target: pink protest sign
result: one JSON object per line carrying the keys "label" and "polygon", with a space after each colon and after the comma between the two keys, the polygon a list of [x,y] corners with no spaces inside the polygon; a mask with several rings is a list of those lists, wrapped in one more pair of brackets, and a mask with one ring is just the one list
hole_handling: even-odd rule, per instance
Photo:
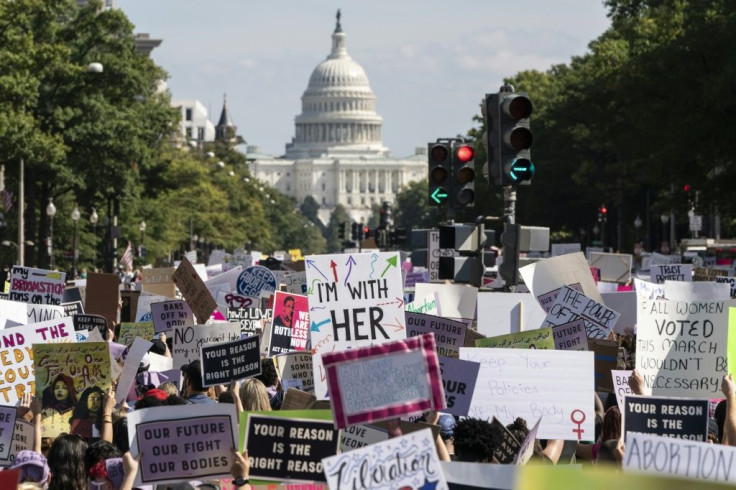
{"label": "pink protest sign", "polygon": [[431,410],[444,410],[446,404],[440,369],[435,347],[434,335],[430,333],[402,340],[344,351],[323,354],[323,361],[327,376],[330,397],[336,428],[344,428],[350,425],[368,423]]}

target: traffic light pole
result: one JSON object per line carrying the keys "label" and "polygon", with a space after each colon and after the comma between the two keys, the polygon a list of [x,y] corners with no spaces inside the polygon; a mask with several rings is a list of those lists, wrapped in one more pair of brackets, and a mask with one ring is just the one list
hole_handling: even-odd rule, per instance
{"label": "traffic light pole", "polygon": [[510,224],[515,224],[515,207],[517,198],[516,195],[516,190],[515,186],[503,186],[504,199],[503,222]]}

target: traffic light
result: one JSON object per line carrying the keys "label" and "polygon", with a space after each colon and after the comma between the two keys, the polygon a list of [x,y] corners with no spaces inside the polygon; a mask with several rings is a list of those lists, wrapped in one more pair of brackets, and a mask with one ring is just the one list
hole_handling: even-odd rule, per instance
{"label": "traffic light", "polygon": [[485,102],[487,131],[488,167],[485,171],[490,175],[492,184],[503,186],[526,184],[530,184],[535,172],[535,168],[530,156],[530,148],[533,142],[533,137],[529,123],[529,118],[533,111],[533,106],[527,93],[519,92],[502,91],[497,94],[487,94]]}
{"label": "traffic light", "polygon": [[452,193],[453,204],[461,207],[474,205],[475,195],[474,181],[475,177],[475,173],[474,162],[475,152],[472,146],[463,142],[456,141],[452,143],[452,149],[453,185],[450,190]]}
{"label": "traffic light", "polygon": [[607,213],[608,211],[605,205],[600,206],[600,207],[598,211],[598,221],[602,223],[608,222],[607,221]]}
{"label": "traffic light", "polygon": [[430,205],[443,206],[447,203],[452,177],[452,158],[451,145],[448,140],[447,142],[428,143],[428,152],[429,178],[428,185],[429,201]]}
{"label": "traffic light", "polygon": [[384,201],[380,210],[380,215],[379,228],[384,229],[388,229],[389,227],[391,215],[391,207],[389,201]]}
{"label": "traffic light", "polygon": [[374,235],[374,231],[376,231],[372,229],[367,225],[362,228],[362,234],[361,239],[373,237]]}
{"label": "traffic light", "polygon": [[355,241],[359,240],[359,233],[360,227],[359,223],[355,222],[351,222],[351,240]]}
{"label": "traffic light", "polygon": [[344,223],[339,223],[338,228],[338,238],[341,240],[345,240],[346,234],[346,223],[342,222]]}
{"label": "traffic light", "polygon": [[518,282],[519,254],[520,225],[508,223],[504,225],[504,230],[500,237],[502,248],[503,261],[498,267],[498,271],[505,282],[506,286],[516,286]]}

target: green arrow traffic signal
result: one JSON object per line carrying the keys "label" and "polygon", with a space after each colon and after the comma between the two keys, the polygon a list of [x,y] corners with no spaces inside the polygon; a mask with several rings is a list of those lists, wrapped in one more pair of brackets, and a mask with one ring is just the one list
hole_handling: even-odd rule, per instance
{"label": "green arrow traffic signal", "polygon": [[443,188],[439,187],[435,188],[431,195],[431,198],[436,202],[434,203],[441,204],[448,196],[448,195]]}

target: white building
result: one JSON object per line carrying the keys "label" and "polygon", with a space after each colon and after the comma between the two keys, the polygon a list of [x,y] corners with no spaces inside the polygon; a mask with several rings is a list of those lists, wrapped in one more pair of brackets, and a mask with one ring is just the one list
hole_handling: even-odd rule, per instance
{"label": "white building", "polygon": [[249,151],[248,158],[253,175],[285,194],[297,198],[300,203],[311,194],[321,206],[319,217],[326,224],[336,204],[342,204],[354,221],[368,220],[371,215],[371,206],[386,201],[393,202],[395,194],[404,186],[413,181],[427,179],[426,150],[406,159],[390,158],[389,149],[382,144],[382,118],[376,112],[375,97],[363,68],[348,55],[346,48],[346,34],[341,30],[339,10],[337,24],[332,36],[332,49],[327,58],[314,69],[302,98],[302,111],[295,119],[295,135],[286,146],[286,155],[282,158],[276,158]]}
{"label": "white building", "polygon": [[179,108],[181,112],[180,132],[185,141],[208,142],[214,141],[215,137],[215,127],[208,117],[208,111],[200,101],[191,99],[171,99],[171,106]]}

